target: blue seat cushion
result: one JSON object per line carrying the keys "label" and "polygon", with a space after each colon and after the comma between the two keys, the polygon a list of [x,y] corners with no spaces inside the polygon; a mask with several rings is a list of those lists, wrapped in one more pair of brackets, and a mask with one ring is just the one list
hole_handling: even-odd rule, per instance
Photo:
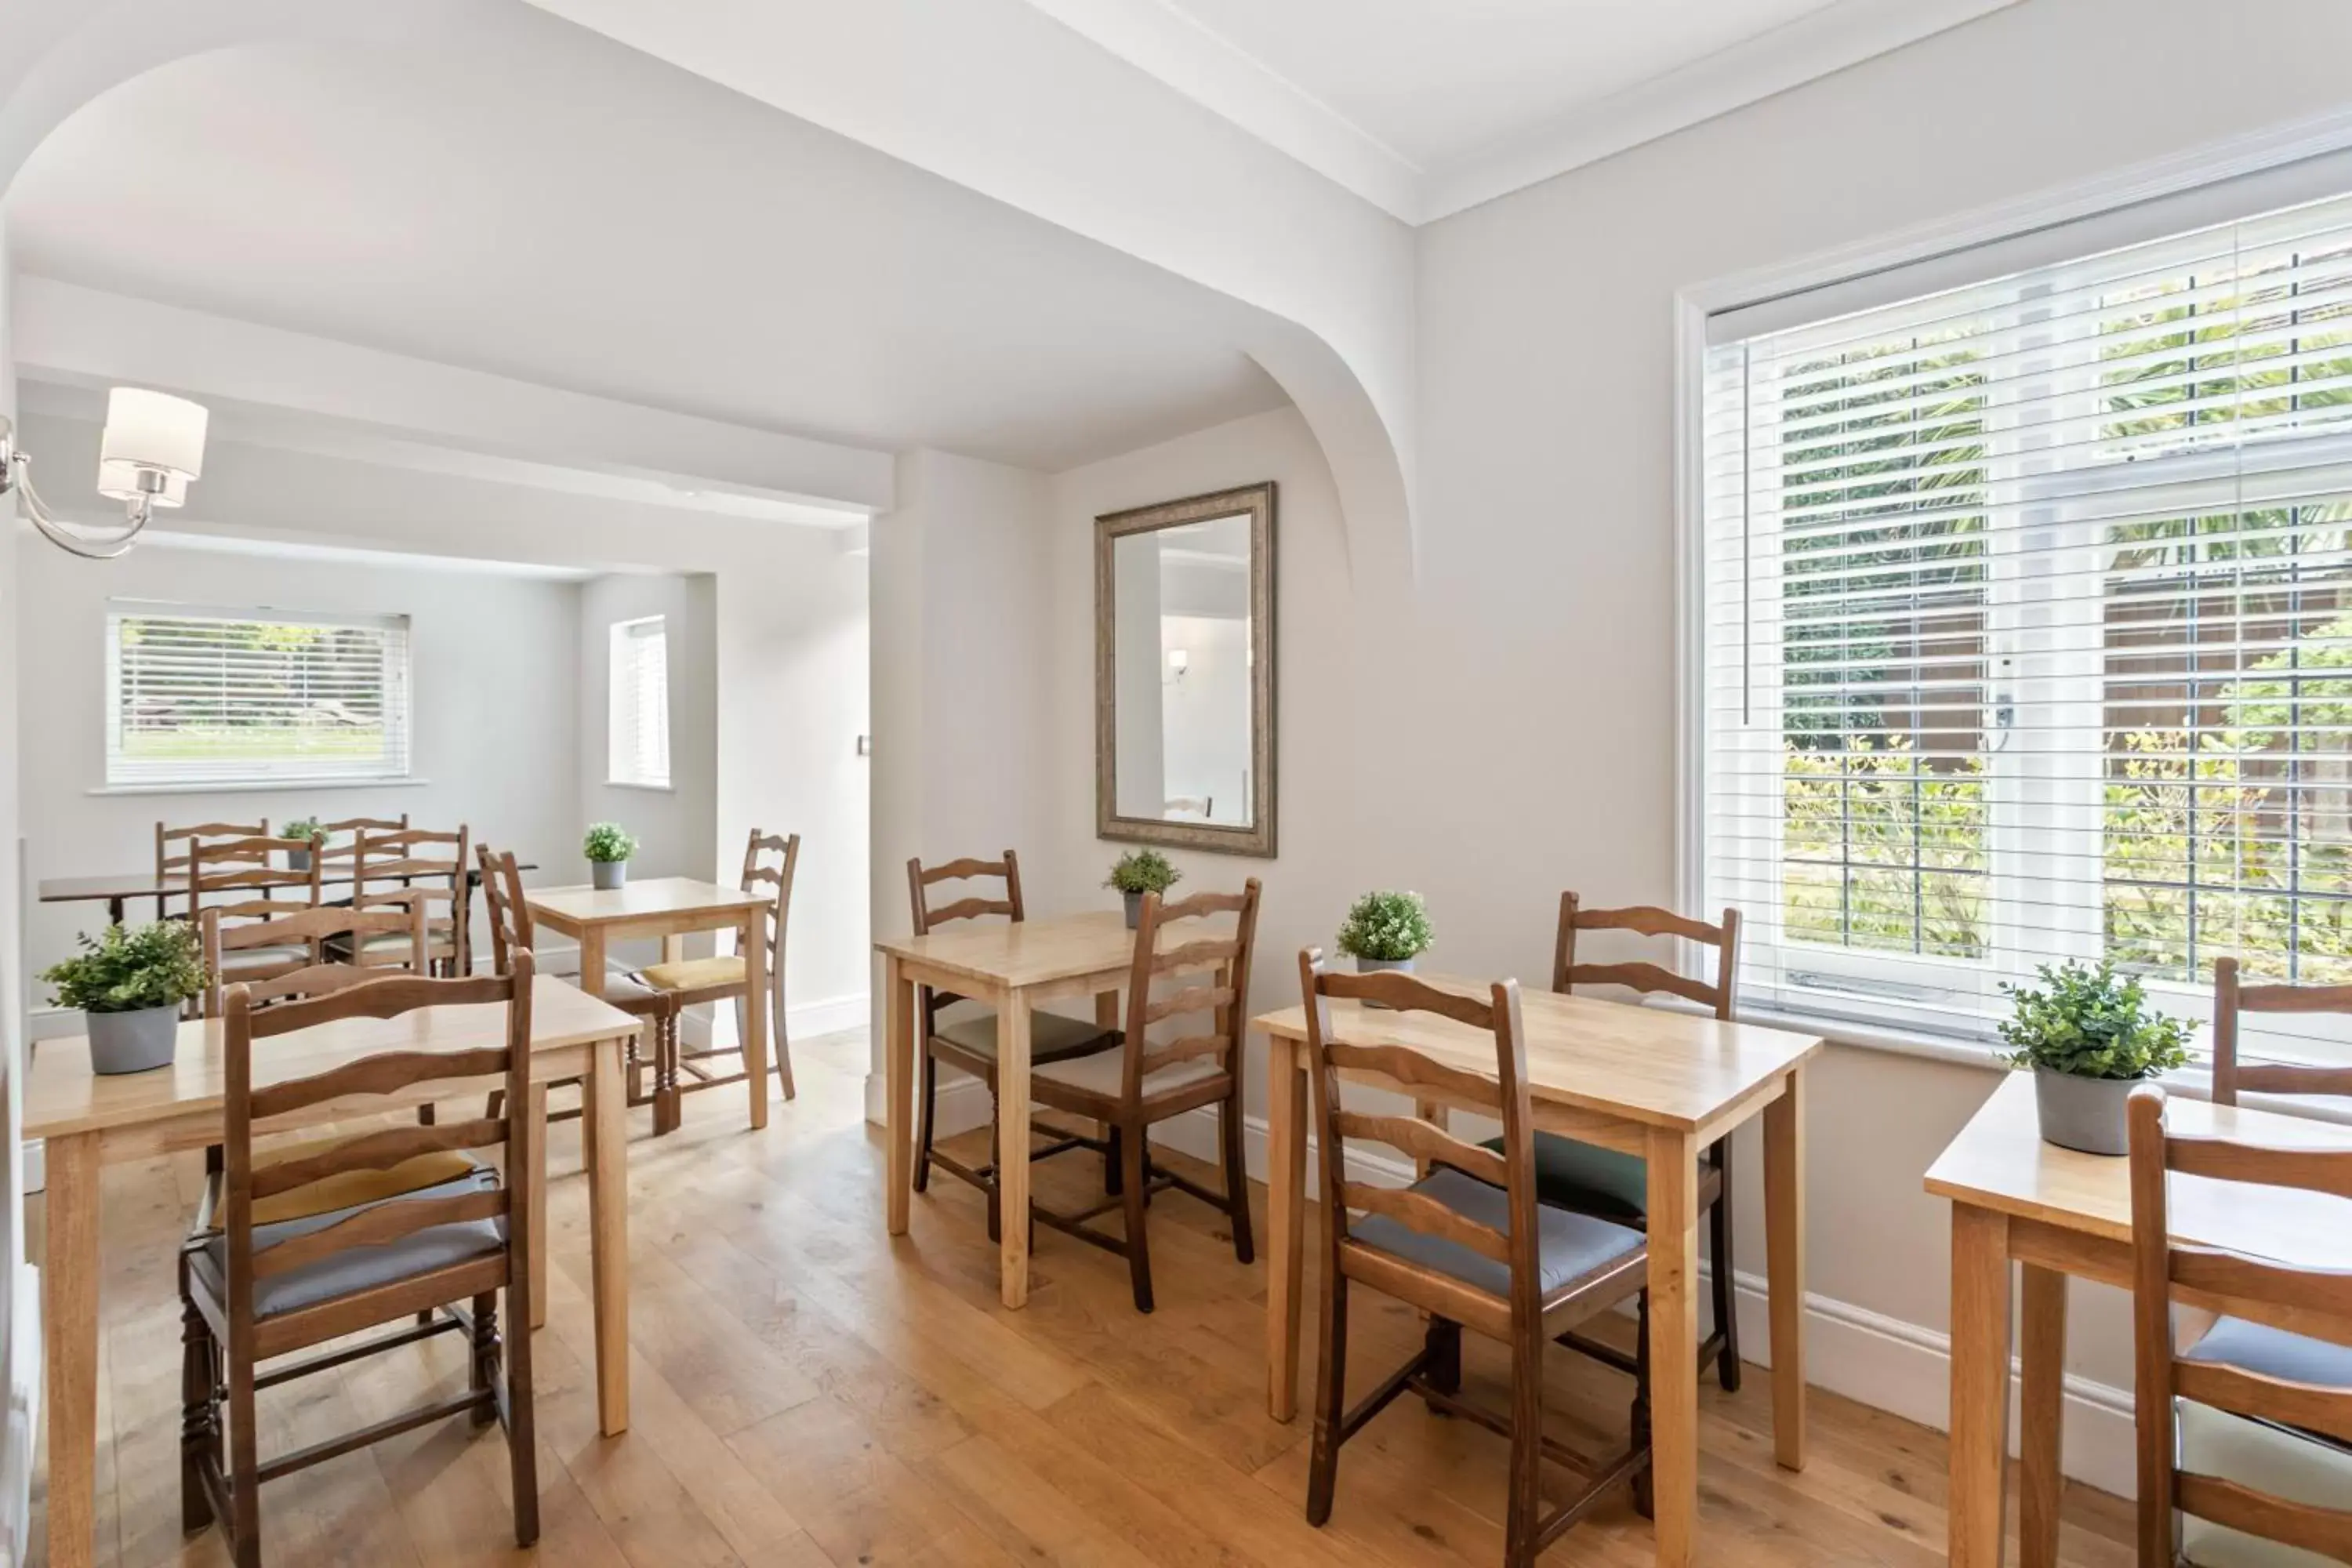
{"label": "blue seat cushion", "polygon": [[[1577,1141],[1559,1134],[1538,1131],[1534,1136],[1534,1159],[1539,1199],[1546,1204],[1633,1220],[1645,1217],[1647,1199],[1646,1163],[1643,1158]],[[1496,1138],[1483,1145],[1499,1153],[1503,1151],[1503,1139]]]}
{"label": "blue seat cushion", "polygon": [[[2352,1449],[2328,1437],[2256,1421],[2184,1399],[2179,1402],[2179,1456],[2182,1469],[2237,1482],[2295,1501],[2324,1508],[2338,1508],[2352,1492]],[[2218,1363],[2319,1386],[2352,1388],[2352,1349],[2241,1320],[2223,1317],[2196,1346],[2179,1352],[2183,1362]],[[2262,1540],[2194,1516],[2182,1517],[2180,1561],[2199,1568],[2320,1568],[2327,1560],[2296,1548]]]}
{"label": "blue seat cushion", "polygon": [[[1646,1237],[1640,1232],[1601,1219],[1559,1208],[1538,1205],[1538,1284],[1543,1296],[1602,1266],[1643,1251]],[[1490,1295],[1507,1298],[1511,1283],[1507,1267],[1456,1242],[1416,1230],[1386,1215],[1370,1214],[1349,1224],[1351,1239],[1405,1260],[1437,1269]],[[1450,1168],[1438,1168],[1409,1190],[1433,1199],[1475,1224],[1508,1233],[1507,1194],[1503,1190]]]}
{"label": "blue seat cushion", "polygon": [[[353,1246],[286,1272],[256,1279],[253,1304],[257,1318],[264,1319],[305,1309],[344,1295],[424,1275],[472,1258],[498,1252],[506,1243],[503,1220],[477,1220],[429,1226],[382,1246]],[[495,1190],[499,1181],[494,1169],[479,1166],[467,1175],[440,1184],[369,1203],[255,1227],[252,1240],[257,1256],[280,1243],[320,1230],[366,1210],[390,1203],[414,1202]],[[205,1237],[187,1253],[191,1273],[215,1300],[226,1301],[226,1237],[216,1232]]]}
{"label": "blue seat cushion", "polygon": [[2182,1361],[2225,1364],[2264,1375],[2324,1387],[2352,1389],[2352,1347],[2311,1338],[2243,1320],[2223,1317],[2191,1348],[2179,1353]]}

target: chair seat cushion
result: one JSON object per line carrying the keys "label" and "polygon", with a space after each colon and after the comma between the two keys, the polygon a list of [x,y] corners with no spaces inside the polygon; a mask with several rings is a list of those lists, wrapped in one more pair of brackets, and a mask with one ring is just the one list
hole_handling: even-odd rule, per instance
{"label": "chair seat cushion", "polygon": [[[503,1221],[479,1220],[432,1226],[383,1246],[354,1246],[287,1272],[257,1279],[254,1285],[254,1309],[259,1319],[303,1310],[338,1297],[400,1281],[499,1251],[506,1244]],[[496,1171],[478,1166],[458,1179],[382,1199],[257,1226],[253,1234],[256,1252],[320,1230],[382,1203],[420,1201],[494,1190],[499,1184]],[[187,1263],[194,1279],[219,1300],[226,1300],[226,1235],[215,1233],[190,1250]]]}
{"label": "chair seat cushion", "polygon": [[601,998],[614,1006],[635,1014],[654,1014],[669,1011],[675,1001],[668,994],[649,988],[633,978],[608,976]]}
{"label": "chair seat cushion", "polygon": [[[1544,1296],[1605,1265],[1642,1253],[1647,1241],[1642,1233],[1601,1218],[1547,1205],[1538,1205],[1538,1285]],[[1418,1231],[1384,1215],[1370,1214],[1349,1222],[1349,1234],[1357,1242],[1406,1260],[1437,1269],[1492,1296],[1507,1298],[1511,1280],[1507,1266],[1453,1241]],[[1508,1231],[1507,1195],[1504,1190],[1450,1168],[1439,1168],[1409,1189],[1436,1201],[1467,1219],[1493,1229]]]}
{"label": "chair seat cushion", "polygon": [[[1638,1219],[1646,1215],[1647,1193],[1646,1163],[1640,1157],[1591,1144],[1559,1134],[1538,1131],[1534,1138],[1534,1159],[1539,1200],[1546,1204],[1612,1216]],[[1496,1152],[1503,1152],[1503,1139],[1495,1138],[1483,1146]]]}
{"label": "chair seat cushion", "polygon": [[2206,1335],[2179,1358],[2185,1361],[2222,1363],[2272,1377],[2327,1387],[2352,1389],[2352,1347],[2307,1337],[2240,1319],[2225,1317],[2218,1319]]}
{"label": "chair seat cushion", "polygon": [[[1044,1011],[1032,1011],[1031,1050],[1033,1066],[1099,1052],[1120,1041],[1120,1031]],[[997,1018],[992,1011],[939,1024],[934,1035],[971,1054],[993,1061],[997,1052]]]}
{"label": "chair seat cushion", "polygon": [[[1116,1100],[1124,1093],[1125,1052],[1116,1049],[1106,1049],[1092,1055],[1052,1062],[1036,1068],[1034,1077]],[[1145,1077],[1140,1087],[1141,1097],[1148,1100],[1183,1089],[1223,1075],[1223,1066],[1214,1055],[1186,1058],[1158,1068]],[[1116,1036],[1111,1044],[1121,1043]]]}
{"label": "chair seat cushion", "polygon": [[[2179,1402],[2179,1451],[2181,1468],[2233,1481],[2296,1501],[2321,1507],[2338,1507],[2352,1491],[2352,1449],[2327,1439],[2185,1400]],[[2182,1361],[2222,1363],[2261,1373],[2323,1386],[2352,1387],[2352,1349],[2236,1319],[2222,1318],[2198,1344],[2179,1353]],[[2181,1518],[2181,1561],[2197,1568],[2318,1568],[2329,1560],[2186,1514]]]}
{"label": "chair seat cushion", "polygon": [[742,956],[730,954],[650,965],[638,972],[645,984],[662,991],[689,991],[744,984],[747,976]]}
{"label": "chair seat cushion", "polygon": [[[354,1208],[467,1179],[488,1167],[464,1151],[441,1151],[419,1154],[389,1168],[340,1172],[315,1182],[257,1200],[253,1208],[257,1226],[276,1224],[341,1209]],[[319,1140],[285,1145],[257,1156],[257,1166],[280,1165],[334,1148],[339,1140]]]}

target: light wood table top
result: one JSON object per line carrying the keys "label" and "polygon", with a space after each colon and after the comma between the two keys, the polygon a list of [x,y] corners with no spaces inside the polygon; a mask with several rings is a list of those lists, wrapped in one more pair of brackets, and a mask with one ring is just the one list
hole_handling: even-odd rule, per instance
{"label": "light wood table top", "polygon": [[[2032,1076],[2015,1071],[1996,1091],[1926,1174],[1927,1191],[1960,1203],[2129,1245],[2132,1231],[2128,1159],[2063,1149],[2041,1140]],[[2170,1177],[2168,1217],[2177,1238],[2314,1267],[2352,1268],[2352,1228],[2346,1226],[2347,1205],[2325,1194],[2220,1182],[2178,1173]],[[2234,1108],[2175,1095],[2167,1099],[2166,1126],[2176,1134],[2221,1136],[2281,1148],[2352,1150],[2352,1125],[2245,1108]]]}
{"label": "light wood table top", "polygon": [[[86,1037],[58,1037],[37,1043],[27,1079],[24,1107],[24,1136],[43,1138],[126,1128],[167,1118],[219,1112],[225,1101],[225,1024],[218,1018],[182,1022],[173,1059],[168,1067],[134,1074],[101,1075],[92,1070]],[[318,1074],[371,1054],[394,1049],[447,1051],[504,1047],[506,1034],[502,1005],[426,1007],[390,1019],[346,1018],[262,1041],[254,1053],[256,1087]],[[550,975],[536,975],[532,990],[531,1044],[535,1054],[636,1035],[639,1020]]]}
{"label": "light wood table top", "polygon": [[[1778,1028],[1732,1023],[1667,1008],[1642,1006],[1541,990],[1522,990],[1522,1007],[1530,1089],[1536,1100],[1605,1113],[1612,1118],[1683,1131],[1698,1130],[1758,1091],[1769,1089],[1823,1048],[1822,1038]],[[1333,1037],[1347,1045],[1402,1045],[1451,1066],[1493,1078],[1496,1067],[1493,1036],[1436,1014],[1367,1009],[1360,1002],[1340,999],[1330,1004]],[[1301,1041],[1307,1037],[1304,1006],[1295,1005],[1255,1018],[1253,1026],[1276,1037]],[[1483,1001],[1491,994],[1491,982],[1426,973],[1425,982]]]}
{"label": "light wood table top", "polygon": [[996,986],[1026,990],[1079,980],[1124,968],[1132,962],[1137,939],[1118,910],[1098,910],[1047,920],[959,921],[930,935],[877,939],[877,951],[932,971],[960,975]]}
{"label": "light wood table top", "polygon": [[526,890],[525,898],[537,918],[570,931],[587,925],[617,925],[746,910],[772,904],[772,895],[680,876],[634,880],[616,889],[599,889],[584,885]]}

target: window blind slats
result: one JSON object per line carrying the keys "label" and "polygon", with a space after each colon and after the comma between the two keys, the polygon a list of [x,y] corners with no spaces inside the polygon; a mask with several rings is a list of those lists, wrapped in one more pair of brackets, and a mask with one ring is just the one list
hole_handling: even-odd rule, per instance
{"label": "window blind slats", "polygon": [[614,783],[666,788],[670,783],[666,620],[658,616],[615,623],[610,627],[608,714],[608,779]]}

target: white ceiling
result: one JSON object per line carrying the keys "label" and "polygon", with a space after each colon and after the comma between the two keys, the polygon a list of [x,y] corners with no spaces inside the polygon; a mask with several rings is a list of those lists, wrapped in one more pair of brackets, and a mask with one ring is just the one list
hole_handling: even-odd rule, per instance
{"label": "white ceiling", "polygon": [[2014,0],[1031,0],[1076,30],[1410,222],[1426,221],[1740,106],[2006,5]]}
{"label": "white ceiling", "polygon": [[1173,277],[539,12],[486,5],[427,53],[283,44],[226,50],[171,65],[118,89],[74,117],[37,153],[10,192],[10,239],[19,270],[454,365],[734,424],[887,449],[925,445],[1051,470],[1281,405],[1284,395],[1237,347],[1235,305]]}

